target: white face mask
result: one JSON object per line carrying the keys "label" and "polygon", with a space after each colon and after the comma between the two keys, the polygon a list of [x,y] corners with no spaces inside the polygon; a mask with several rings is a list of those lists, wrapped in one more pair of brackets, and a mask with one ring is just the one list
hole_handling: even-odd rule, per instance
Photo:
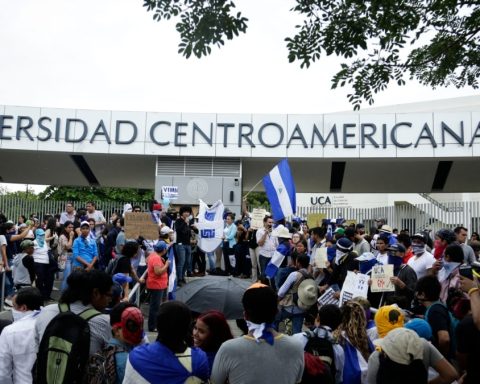
{"label": "white face mask", "polygon": [[193,218],[193,216],[191,215],[188,216],[188,221],[191,221]]}

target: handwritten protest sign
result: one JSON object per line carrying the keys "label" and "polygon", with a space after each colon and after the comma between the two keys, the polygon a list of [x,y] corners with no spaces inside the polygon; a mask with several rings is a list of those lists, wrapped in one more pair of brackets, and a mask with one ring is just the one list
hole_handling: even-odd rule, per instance
{"label": "handwritten protest sign", "polygon": [[327,248],[323,247],[324,248],[315,248],[312,256],[314,261],[314,267],[319,268],[327,268],[327,260],[328,262],[327,253]]}
{"label": "handwritten protest sign", "polygon": [[136,239],[140,236],[148,240],[158,240],[159,236],[159,229],[158,225],[153,222],[150,214],[146,212],[130,212],[125,214],[125,221],[124,225],[125,231],[125,235],[126,239]]}
{"label": "handwritten protest sign", "polygon": [[356,297],[362,297],[366,298],[368,293],[368,284],[369,276],[364,274],[356,273],[348,271],[347,276],[344,282],[340,296],[340,306],[345,302],[350,300]]}
{"label": "handwritten protest sign", "polygon": [[322,226],[322,220],[326,218],[326,214],[322,213],[311,213],[307,215],[307,223],[309,227],[309,228],[320,227]]}
{"label": "handwritten protest sign", "polygon": [[267,210],[258,208],[254,208],[251,214],[251,228],[254,229],[258,229],[263,227],[264,226],[263,221],[266,215]]}
{"label": "handwritten protest sign", "polygon": [[326,305],[329,304],[337,305],[339,304],[339,300],[338,299],[334,297],[335,292],[332,288],[328,288],[324,293],[317,301],[320,306]]}
{"label": "handwritten protest sign", "polygon": [[375,265],[372,269],[372,277],[371,292],[391,292],[395,290],[394,286],[389,279],[394,276],[393,273],[393,265],[386,264],[388,265]]}

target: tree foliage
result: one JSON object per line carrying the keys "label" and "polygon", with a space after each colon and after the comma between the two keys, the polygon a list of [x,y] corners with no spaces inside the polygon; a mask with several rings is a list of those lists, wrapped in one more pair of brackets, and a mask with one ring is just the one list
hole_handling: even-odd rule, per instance
{"label": "tree foliage", "polygon": [[247,195],[246,199],[246,203],[247,207],[252,208],[268,208],[269,206],[269,202],[268,200],[265,192],[251,192]]}
{"label": "tree foliage", "polygon": [[24,191],[21,190],[17,191],[10,191],[6,188],[1,188],[0,186],[0,196],[4,196],[14,198],[25,200],[38,200],[38,197],[35,192],[32,188],[28,188]]}
{"label": "tree foliage", "polygon": [[133,202],[148,202],[154,199],[154,191],[147,189],[120,188],[102,187],[81,187],[59,186],[49,186],[37,196],[41,199],[46,199],[64,201],[111,201],[124,202],[128,201]]}
{"label": "tree foliage", "polygon": [[[423,85],[433,87],[453,85],[458,88],[469,86],[477,88],[480,69],[479,35],[480,31],[480,5],[478,1],[444,0],[297,0],[292,11],[303,16],[303,23],[297,26],[296,35],[286,38],[289,62],[298,61],[301,67],[307,68],[323,56],[335,55],[345,59],[332,79],[332,88],[348,87],[352,90],[347,96],[355,109],[359,109],[363,101],[374,104],[374,94],[386,89],[391,82],[404,86],[406,78],[415,79]],[[154,11],[154,19],[158,21],[175,17],[181,20],[175,25],[182,39],[178,51],[188,58],[193,54],[198,57],[210,54],[212,45],[223,46],[225,38],[230,39],[242,32],[246,32],[247,20],[239,12],[233,16],[235,6],[233,2],[224,0],[144,0],[148,11]]]}
{"label": "tree foliage", "polygon": [[153,19],[157,21],[174,19],[179,19],[176,25],[176,29],[182,39],[179,45],[179,52],[188,58],[193,54],[199,58],[207,55],[211,53],[211,46],[217,45],[219,47],[225,44],[225,39],[231,40],[241,32],[246,32],[247,24],[247,19],[239,12],[235,14],[233,13],[235,5],[232,1],[224,0],[144,0],[144,6],[149,11],[154,12]]}

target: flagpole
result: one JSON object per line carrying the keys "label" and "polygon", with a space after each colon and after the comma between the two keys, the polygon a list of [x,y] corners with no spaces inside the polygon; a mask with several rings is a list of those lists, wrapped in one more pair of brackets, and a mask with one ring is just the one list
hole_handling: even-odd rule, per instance
{"label": "flagpole", "polygon": [[245,201],[246,201],[247,196],[252,192],[253,192],[253,191],[263,180],[263,176],[248,192],[244,195],[242,200]]}

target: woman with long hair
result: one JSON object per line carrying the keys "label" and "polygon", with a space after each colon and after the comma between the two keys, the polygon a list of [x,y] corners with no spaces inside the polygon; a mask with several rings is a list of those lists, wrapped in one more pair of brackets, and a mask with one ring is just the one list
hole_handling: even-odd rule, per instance
{"label": "woman with long hair", "polygon": [[211,310],[200,315],[196,320],[193,331],[193,336],[194,346],[200,348],[207,354],[210,370],[211,371],[216,353],[217,353],[220,347],[224,342],[233,338],[231,330],[223,313],[215,310]]}
{"label": "woman with long hair", "polygon": [[58,261],[59,269],[63,271],[63,277],[61,286],[61,290],[64,291],[67,286],[67,279],[71,272],[72,262],[72,250],[73,242],[75,235],[74,226],[73,222],[67,220],[63,225],[61,233],[59,237],[58,254]]}
{"label": "woman with long hair", "polygon": [[366,318],[364,310],[360,304],[352,301],[345,302],[341,309],[341,322],[337,329],[334,331],[333,336],[337,341],[343,347],[345,358],[343,373],[343,383],[361,383],[363,384],[367,382],[368,359],[374,349],[372,344],[367,335],[366,328]]}

